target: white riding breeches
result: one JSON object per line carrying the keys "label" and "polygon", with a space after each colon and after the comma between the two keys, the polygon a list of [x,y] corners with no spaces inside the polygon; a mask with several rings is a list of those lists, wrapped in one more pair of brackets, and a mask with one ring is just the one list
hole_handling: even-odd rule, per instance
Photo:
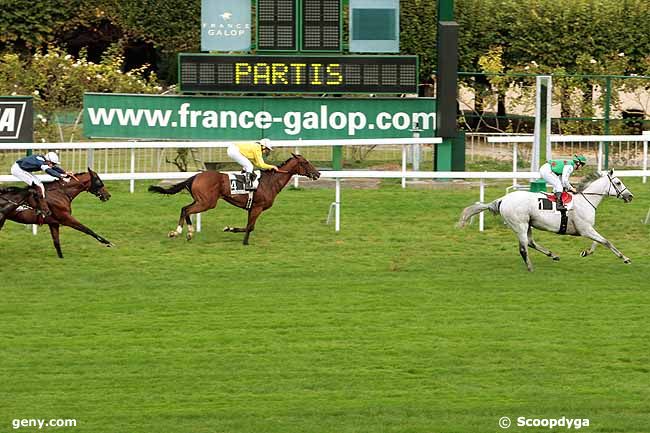
{"label": "white riding breeches", "polygon": [[239,149],[235,144],[231,144],[227,149],[227,155],[242,166],[244,170],[248,173],[252,173],[254,169],[253,164],[245,157],[241,153]]}
{"label": "white riding breeches", "polygon": [[563,187],[561,177],[554,173],[551,169],[549,164],[545,164],[540,167],[540,174],[543,179],[549,184],[553,187],[553,192],[563,192]]}
{"label": "white riding breeches", "polygon": [[45,190],[43,185],[40,179],[31,173],[24,170],[20,168],[20,166],[15,162],[11,167],[11,174],[15,177],[24,182],[28,185],[32,185],[33,183],[39,186],[42,192],[43,197],[45,197]]}

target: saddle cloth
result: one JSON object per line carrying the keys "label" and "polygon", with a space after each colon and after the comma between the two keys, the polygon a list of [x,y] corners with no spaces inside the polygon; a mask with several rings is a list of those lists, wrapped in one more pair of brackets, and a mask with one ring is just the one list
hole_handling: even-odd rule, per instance
{"label": "saddle cloth", "polygon": [[[230,187],[232,195],[239,194],[248,194],[248,192],[245,188],[245,178],[243,173],[237,172],[224,172],[224,174],[227,174],[229,178]],[[261,176],[261,171],[257,170],[253,172],[256,174],[256,178],[253,184],[253,190],[257,189],[259,185],[259,181]]]}
{"label": "saddle cloth", "polygon": [[[540,210],[549,210],[556,211],[556,198],[554,194],[548,193],[542,193],[546,197],[540,197],[538,200]],[[571,210],[573,207],[573,196],[567,192],[562,192],[562,198],[563,202],[567,210]]]}

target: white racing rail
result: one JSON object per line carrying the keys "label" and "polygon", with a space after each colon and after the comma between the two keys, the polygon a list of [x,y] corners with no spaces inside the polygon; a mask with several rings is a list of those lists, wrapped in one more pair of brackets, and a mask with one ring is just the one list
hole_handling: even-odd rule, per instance
{"label": "white racing rail", "polygon": [[[332,212],[334,215],[335,231],[341,231],[341,179],[402,179],[402,187],[406,187],[406,179],[446,179],[474,179],[480,181],[479,202],[485,201],[485,180],[505,180],[512,179],[515,184],[517,179],[535,180],[539,178],[539,172],[518,172],[514,166],[512,172],[453,172],[407,171],[406,156],[406,146],[417,144],[437,144],[443,140],[435,138],[322,140],[272,141],[274,147],[293,147],[297,150],[302,147],[339,145],[343,146],[362,145],[402,145],[402,171],[369,171],[363,170],[321,171],[321,178],[335,179],[335,198],[330,207],[329,223]],[[230,142],[188,142],[100,142],[66,143],[24,143],[3,145],[3,149],[37,149],[41,150],[62,149],[166,148],[227,147]],[[135,172],[134,156],[132,158],[131,171],[127,173],[99,173],[102,180],[130,180],[130,191],[134,192],[135,180],[183,180],[199,172],[164,172],[142,173]],[[650,173],[647,168],[647,143],[650,133],[642,136],[575,136],[571,139],[578,141],[615,141],[617,137],[626,137],[627,142],[632,137],[636,140],[644,139],[644,170],[617,170],[616,175],[620,177],[641,177],[645,180]],[[533,138],[528,136],[515,137],[514,136],[490,138],[502,142],[525,142]],[[0,182],[12,182],[16,179],[10,175],[0,175]],[[484,213],[479,215],[479,230],[484,231]],[[202,230],[200,213],[197,217],[197,231]],[[53,180],[50,176],[42,175],[38,177],[45,180]],[[568,136],[552,136],[561,137],[565,142]],[[646,221],[650,216],[650,210]]]}
{"label": "white racing rail", "polygon": [[[625,142],[643,142],[642,161],[642,167],[643,171],[648,171],[648,145],[650,141],[650,131],[644,131],[642,135],[563,135],[551,134],[550,139],[551,143],[598,143],[597,160],[597,170],[602,172],[603,164],[603,147],[606,142],[618,143]],[[496,136],[487,138],[488,143],[509,143],[513,144],[513,172],[517,172],[518,143],[533,143],[534,139],[533,135],[522,135],[520,136],[512,135],[506,136]],[[643,183],[646,183],[647,174],[643,174]]]}

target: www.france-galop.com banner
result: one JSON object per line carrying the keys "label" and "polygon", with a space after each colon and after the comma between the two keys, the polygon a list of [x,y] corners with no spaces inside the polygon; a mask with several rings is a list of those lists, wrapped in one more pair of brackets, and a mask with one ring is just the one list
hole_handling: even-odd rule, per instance
{"label": "www.france-galop.com banner", "polygon": [[435,100],[430,98],[393,98],[235,97],[172,96],[87,93],[84,97],[84,136],[102,138],[176,139],[213,140],[245,140],[266,137],[278,139],[406,138],[412,136],[412,129],[417,125],[423,137],[435,136],[436,112]]}

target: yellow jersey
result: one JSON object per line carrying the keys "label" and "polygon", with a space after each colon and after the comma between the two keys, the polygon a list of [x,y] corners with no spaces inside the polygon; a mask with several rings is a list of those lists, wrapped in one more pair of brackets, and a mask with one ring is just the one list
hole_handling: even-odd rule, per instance
{"label": "yellow jersey", "polygon": [[238,143],[236,144],[241,154],[248,159],[257,167],[261,169],[271,169],[276,168],[276,166],[267,164],[263,159],[262,151],[262,147],[259,143],[255,142],[250,142],[246,143]]}

